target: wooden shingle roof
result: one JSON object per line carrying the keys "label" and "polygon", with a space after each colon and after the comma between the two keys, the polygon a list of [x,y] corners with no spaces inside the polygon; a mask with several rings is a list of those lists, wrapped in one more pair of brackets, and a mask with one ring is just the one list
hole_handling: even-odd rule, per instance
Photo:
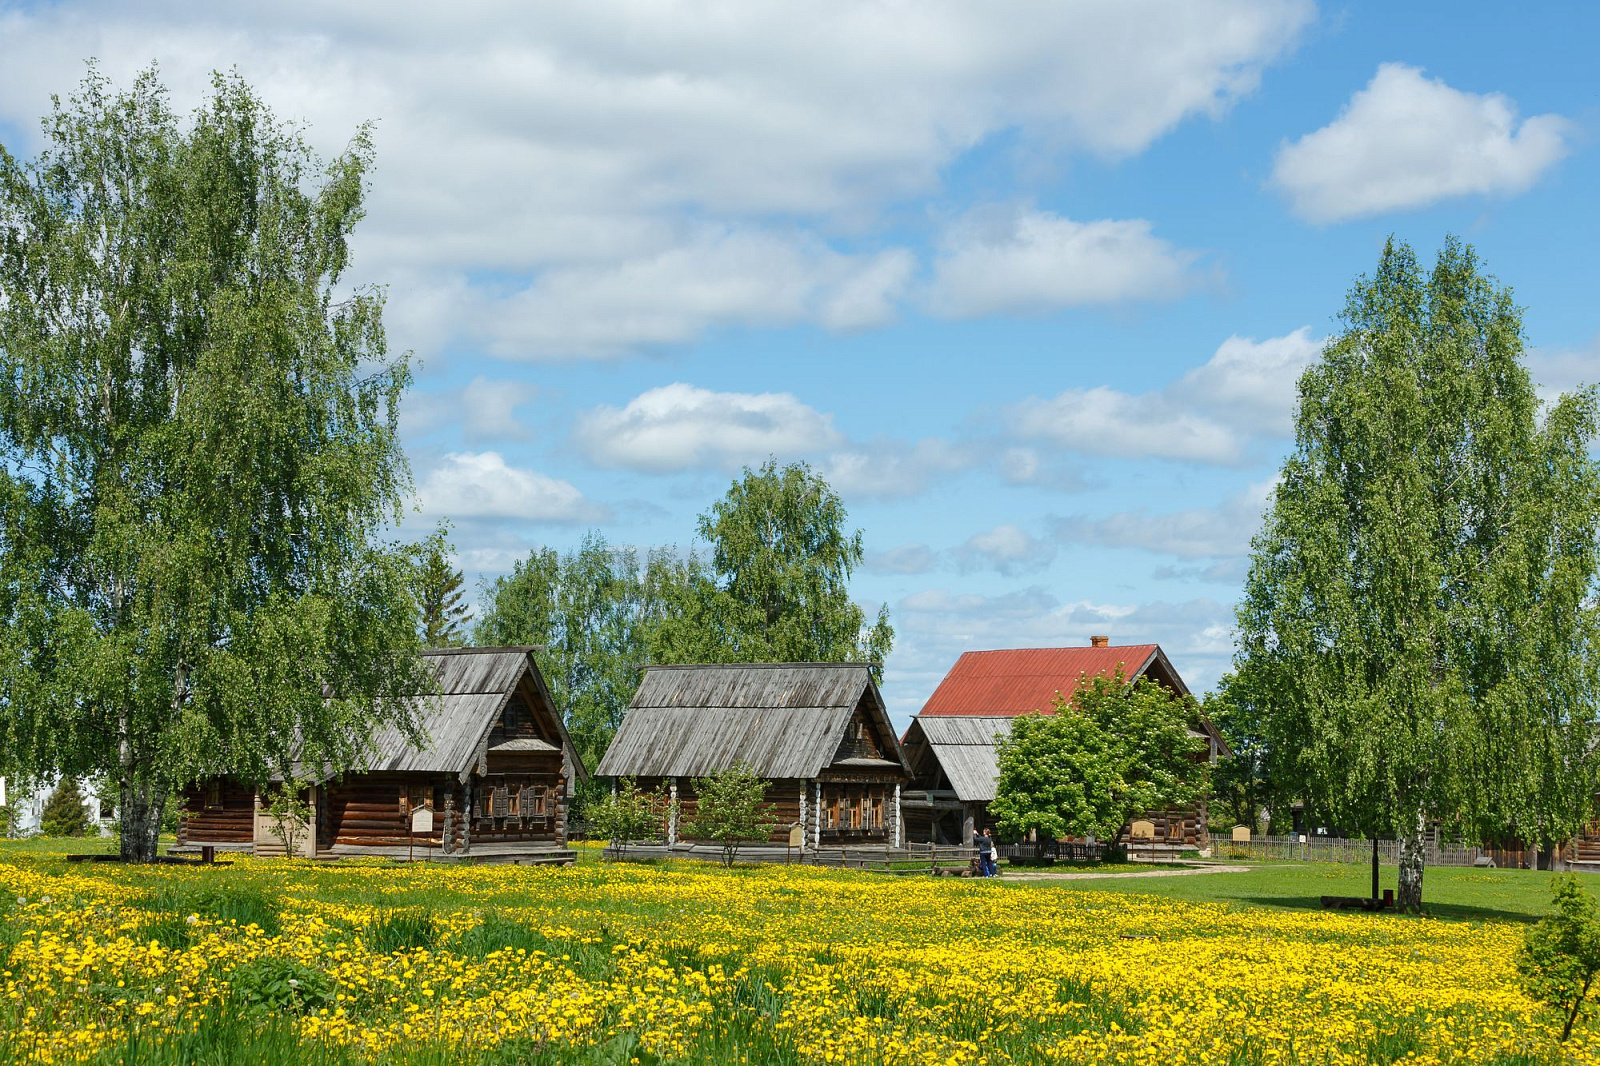
{"label": "wooden shingle roof", "polygon": [[421,747],[414,746],[397,727],[387,725],[374,737],[364,765],[358,769],[368,771],[451,773],[465,776],[476,765],[480,748],[493,724],[527,676],[539,704],[532,711],[554,734],[555,746],[565,751],[572,776],[586,775],[535,664],[529,647],[484,647],[429,650],[423,653],[424,659],[437,670],[440,695],[416,697],[426,743]]}
{"label": "wooden shingle roof", "polygon": [[905,770],[905,763],[867,663],[785,663],[781,664],[707,664],[649,667],[626,716],[595,772],[601,776],[638,777],[701,776],[742,762],[767,779],[810,779],[836,760],[857,707],[864,708],[885,744],[885,765]]}
{"label": "wooden shingle roof", "polygon": [[917,716],[904,737],[908,748],[921,741],[926,743],[958,798],[963,802],[989,802],[995,799],[998,776],[998,737],[1009,736],[1015,716]]}

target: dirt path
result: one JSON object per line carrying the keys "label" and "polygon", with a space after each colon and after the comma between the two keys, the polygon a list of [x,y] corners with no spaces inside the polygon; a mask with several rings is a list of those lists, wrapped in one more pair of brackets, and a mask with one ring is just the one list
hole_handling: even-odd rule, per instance
{"label": "dirt path", "polygon": [[1028,871],[1007,872],[1003,879],[1009,881],[1051,881],[1085,879],[1112,879],[1145,878],[1249,872],[1250,866],[1197,864],[1185,868],[1113,873],[1104,873],[1089,871],[1055,873]]}

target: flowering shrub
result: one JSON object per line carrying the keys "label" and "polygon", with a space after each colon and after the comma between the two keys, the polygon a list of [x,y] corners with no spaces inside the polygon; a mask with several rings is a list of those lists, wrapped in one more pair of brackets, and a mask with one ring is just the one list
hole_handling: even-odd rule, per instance
{"label": "flowering shrub", "polygon": [[[1600,1063],[1600,1036],[1581,1024],[1558,1057],[1559,1018],[1518,991],[1514,961],[1523,930],[1513,923],[1463,923],[1181,902],[1146,896],[775,866],[727,870],[707,864],[584,864],[571,868],[247,861],[219,868],[80,868],[18,858],[0,868],[0,1061],[183,1061],[184,1040],[207,1039],[207,1061],[255,1061],[268,1054],[249,1042],[269,1028],[292,1043],[267,1057],[329,1061],[483,1060],[632,1062],[987,1063]],[[277,908],[265,922],[254,901]]]}

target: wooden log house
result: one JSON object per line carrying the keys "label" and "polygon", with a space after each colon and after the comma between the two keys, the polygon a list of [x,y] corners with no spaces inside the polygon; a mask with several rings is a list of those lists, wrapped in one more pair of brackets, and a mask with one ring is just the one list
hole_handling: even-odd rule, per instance
{"label": "wooden log house", "polygon": [[[993,827],[987,808],[995,797],[999,773],[997,746],[1020,714],[1052,713],[1056,694],[1070,701],[1081,677],[1113,676],[1120,669],[1130,684],[1142,675],[1180,695],[1189,694],[1187,687],[1159,645],[1110,646],[1108,638],[1095,636],[1087,648],[1052,648],[964,652],[901,738],[914,781],[902,799],[910,841],[969,844],[978,828]],[[1154,844],[1176,847],[1205,847],[1209,844],[1206,805],[1202,802],[1185,809],[1145,812],[1135,818],[1154,825]],[[1203,717],[1190,728],[1193,735],[1206,741],[1205,759],[1214,762],[1229,749],[1214,725]],[[1130,841],[1130,824],[1122,829],[1122,841]]]}
{"label": "wooden log house", "polygon": [[[312,805],[315,833],[303,852],[322,859],[361,855],[530,862],[572,861],[566,845],[566,813],[577,776],[586,776],[531,653],[526,647],[434,649],[423,656],[438,671],[439,695],[418,697],[426,746],[416,747],[396,727],[385,727],[372,739],[361,767],[319,779],[303,797]],[[184,791],[176,852],[195,851],[206,845],[267,856],[284,854],[259,794],[243,782],[223,778],[201,782]],[[412,834],[413,811],[431,810],[432,831]]]}
{"label": "wooden log house", "polygon": [[690,841],[688,826],[699,809],[692,779],[744,762],[768,782],[765,796],[777,825],[770,842],[786,843],[791,826],[802,825],[806,848],[857,843],[896,846],[903,842],[898,799],[909,773],[879,692],[866,664],[783,663],[763,664],[657,666],[648,668],[623,722],[595,772],[601,776],[634,778],[642,789],[662,789],[675,802],[677,814],[664,828],[669,847]]}

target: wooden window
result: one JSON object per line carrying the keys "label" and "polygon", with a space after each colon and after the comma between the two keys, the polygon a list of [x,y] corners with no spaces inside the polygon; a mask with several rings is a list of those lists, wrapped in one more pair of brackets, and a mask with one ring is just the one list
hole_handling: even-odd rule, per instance
{"label": "wooden window", "polygon": [[493,791],[493,799],[492,804],[493,816],[497,818],[503,818],[508,816],[509,804],[509,789],[505,786],[498,786]]}
{"label": "wooden window", "polygon": [[545,816],[548,812],[548,789],[543,786],[529,786],[526,790],[530,795],[527,813],[536,816]]}
{"label": "wooden window", "polygon": [[523,787],[519,785],[508,785],[507,817],[520,817],[522,812],[521,803]]}
{"label": "wooden window", "polygon": [[205,809],[210,810],[221,809],[223,805],[221,779],[213,779],[206,784],[204,791],[203,804]]}

